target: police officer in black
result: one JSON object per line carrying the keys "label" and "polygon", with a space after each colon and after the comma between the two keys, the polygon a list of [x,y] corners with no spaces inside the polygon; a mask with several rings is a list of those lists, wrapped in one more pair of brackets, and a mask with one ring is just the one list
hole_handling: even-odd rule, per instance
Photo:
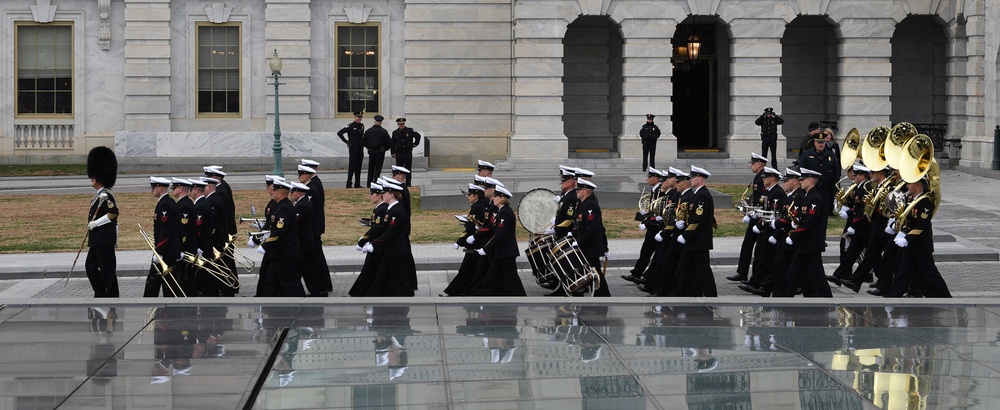
{"label": "police officer in black", "polygon": [[388,132],[381,125],[384,118],[380,115],[374,116],[375,124],[363,133],[363,146],[367,149],[369,158],[368,167],[368,174],[366,184],[369,184],[377,179],[381,173],[384,160],[385,151],[389,150],[391,145],[391,138]]}
{"label": "police officer in black", "polygon": [[[395,161],[395,165],[408,169],[412,169],[412,150],[419,145],[420,141],[421,135],[412,128],[406,126],[406,118],[396,118],[397,129],[392,132],[391,139],[391,154]],[[405,186],[411,186],[411,175],[407,173],[405,181]]]}
{"label": "police officer in black", "polygon": [[655,116],[652,114],[646,114],[646,122],[642,127],[639,134],[642,145],[643,153],[642,171],[647,170],[647,165],[655,168],[655,158],[656,142],[661,134],[660,129],[653,122]]}
{"label": "police officer in black", "polygon": [[353,112],[354,118],[353,122],[349,124],[337,133],[338,137],[349,147],[349,166],[347,178],[346,188],[352,188],[351,179],[354,178],[353,188],[361,188],[360,179],[361,166],[363,161],[364,136],[365,130],[364,125],[361,123],[363,112]]}
{"label": "police officer in black", "polygon": [[270,236],[261,245],[266,257],[270,257],[271,261],[270,269],[274,272],[275,288],[272,294],[263,296],[289,297],[304,297],[305,293],[301,281],[301,276],[298,270],[297,263],[301,253],[298,232],[298,228],[295,208],[289,197],[291,186],[288,182],[280,181],[275,181],[272,186],[272,198],[276,203],[269,220]]}
{"label": "police officer in black", "polygon": [[777,167],[776,151],[777,143],[777,126],[783,124],[784,120],[774,112],[772,107],[767,107],[761,116],[756,119],[755,124],[761,128],[762,153],[765,158],[768,154],[769,149],[771,153],[771,167]]}
{"label": "police officer in black", "polygon": [[827,149],[825,135],[821,132],[814,135],[813,148],[808,150],[801,154],[798,161],[799,167],[816,171],[821,174],[818,185],[816,188],[819,194],[822,198],[827,212],[830,212],[833,204],[834,191],[837,189],[836,184],[840,177],[842,171],[839,164],[839,158],[835,157],[832,150]]}
{"label": "police officer in black", "polygon": [[[161,275],[159,261],[162,260],[166,265],[168,269],[176,266],[181,252],[179,234],[178,204],[168,195],[170,180],[158,177],[150,177],[151,192],[157,199],[153,219],[153,240],[155,251],[145,284],[143,297],[158,297],[162,286],[164,296],[181,296],[180,289],[176,289],[174,280]],[[173,276],[173,271],[169,274]]]}
{"label": "police officer in black", "polygon": [[117,179],[117,160],[113,151],[108,147],[100,146],[92,149],[88,154],[87,173],[92,185],[97,191],[91,201],[87,229],[87,237],[89,249],[85,263],[87,276],[94,291],[94,297],[120,297],[116,271],[117,220],[119,213],[116,200],[111,190]]}

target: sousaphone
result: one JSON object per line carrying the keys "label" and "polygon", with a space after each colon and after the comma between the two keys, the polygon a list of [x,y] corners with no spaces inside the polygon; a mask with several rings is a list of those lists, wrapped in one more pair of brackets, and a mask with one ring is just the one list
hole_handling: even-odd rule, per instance
{"label": "sousaphone", "polygon": [[890,167],[896,168],[900,168],[900,161],[904,145],[918,134],[917,130],[910,122],[901,122],[892,127],[884,146],[885,157]]}
{"label": "sousaphone", "polygon": [[861,157],[866,166],[872,171],[879,171],[886,168],[888,165],[884,151],[884,147],[891,131],[889,127],[879,125],[872,128],[861,145]]}
{"label": "sousaphone", "polygon": [[860,155],[861,141],[860,134],[857,128],[852,128],[847,135],[844,142],[844,146],[841,152],[840,162],[842,170],[847,170],[851,168]]}
{"label": "sousaphone", "polygon": [[902,179],[908,183],[920,181],[925,176],[928,180],[928,191],[932,197],[936,212],[941,202],[940,169],[939,165],[934,156],[934,147],[931,138],[923,134],[919,134],[907,141],[903,147],[899,165],[899,172]]}

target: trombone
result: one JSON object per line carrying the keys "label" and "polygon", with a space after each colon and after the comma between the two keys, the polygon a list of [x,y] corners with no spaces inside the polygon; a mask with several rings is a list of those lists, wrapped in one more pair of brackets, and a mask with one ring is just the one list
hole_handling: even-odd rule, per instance
{"label": "trombone", "polygon": [[234,238],[230,234],[230,239],[222,253],[227,257],[231,258],[237,262],[247,273],[252,273],[255,266],[255,262],[239,250],[235,243],[233,241]]}
{"label": "trombone", "polygon": [[[175,267],[173,266],[168,267],[167,265],[157,251],[153,241],[138,223],[139,231],[147,244],[153,252],[158,263],[155,265],[158,275],[162,278],[165,285],[170,292],[174,295],[180,294],[184,297],[188,297],[172,272]],[[173,282],[171,285],[171,279]]]}
{"label": "trombone", "polygon": [[214,277],[223,284],[234,289],[238,289],[239,283],[238,278],[230,271],[228,267],[223,264],[207,259],[200,255],[184,252],[181,258],[190,265],[200,270],[203,270]]}

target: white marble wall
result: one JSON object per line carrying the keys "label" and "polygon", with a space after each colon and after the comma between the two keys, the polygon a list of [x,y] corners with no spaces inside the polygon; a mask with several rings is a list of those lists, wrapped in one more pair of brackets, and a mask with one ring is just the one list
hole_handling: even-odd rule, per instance
{"label": "white marble wall", "polygon": [[[273,156],[273,133],[256,132],[116,132],[114,149],[119,157],[164,159],[169,158],[267,158]],[[297,157],[308,157],[325,158],[348,157],[348,151],[335,132],[281,132],[282,158]]]}

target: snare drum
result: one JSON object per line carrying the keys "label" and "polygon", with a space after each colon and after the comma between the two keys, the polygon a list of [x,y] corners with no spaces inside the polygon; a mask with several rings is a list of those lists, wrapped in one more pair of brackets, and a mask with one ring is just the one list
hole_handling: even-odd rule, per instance
{"label": "snare drum", "polygon": [[574,241],[570,236],[554,243],[551,250],[551,255],[553,259],[553,266],[558,274],[561,284],[568,293],[588,292],[592,293],[601,286],[599,276],[595,270],[588,265],[579,248],[572,245]]}
{"label": "snare drum", "polygon": [[554,242],[552,235],[543,235],[531,234],[529,240],[528,248],[524,251],[532,270],[535,279],[538,284],[544,284],[557,279],[556,275],[552,268],[551,258],[551,254],[550,250]]}

